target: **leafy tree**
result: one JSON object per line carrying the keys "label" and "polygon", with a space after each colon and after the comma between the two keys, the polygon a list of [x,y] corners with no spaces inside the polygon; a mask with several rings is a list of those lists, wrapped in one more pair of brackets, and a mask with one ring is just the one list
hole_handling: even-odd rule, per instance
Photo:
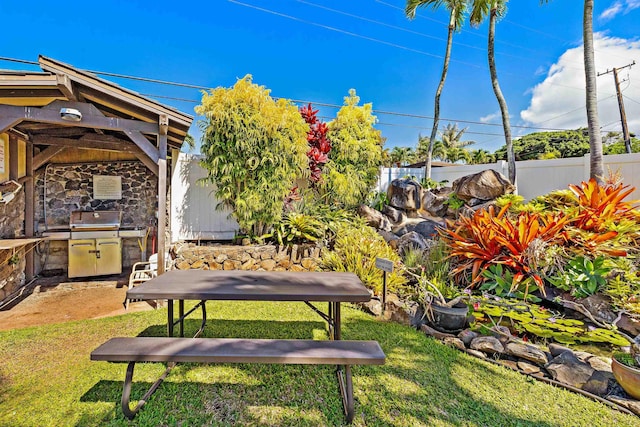
{"label": "leafy tree", "polygon": [[424,7],[429,6],[437,10],[441,5],[449,10],[449,19],[447,43],[440,81],[435,95],[434,106],[434,121],[429,141],[429,145],[425,162],[425,178],[431,178],[431,165],[433,149],[439,123],[440,98],[447,75],[450,59],[453,35],[455,31],[459,31],[464,22],[464,18],[467,8],[467,0],[407,0],[405,10],[405,15],[411,19],[414,18],[418,7]]}
{"label": "leafy tree", "polygon": [[488,48],[488,59],[492,85],[495,95],[500,107],[502,118],[506,146],[509,175],[509,180],[514,185],[516,181],[516,172],[515,159],[512,142],[509,113],[506,101],[499,85],[495,61],[495,25],[497,20],[506,14],[506,4],[508,0],[472,0],[471,25],[478,26],[489,15]]}
{"label": "leafy tree", "polygon": [[[513,148],[516,160],[531,160],[547,158],[557,158],[580,157],[589,152],[589,145],[588,132],[584,129],[575,129],[577,130],[542,132],[536,132],[521,137],[513,141]],[[506,158],[506,147],[504,146],[495,152],[496,157],[502,159]]]}
{"label": "leafy tree", "polygon": [[372,104],[358,105],[360,99],[356,94],[355,90],[351,89],[348,96],[344,98],[344,106],[339,110],[335,119],[329,123],[329,131],[327,135],[332,142],[332,149],[329,159],[324,168],[324,181],[321,186],[328,203],[341,207],[352,207],[364,202],[368,194],[377,181],[380,166],[382,162],[382,148],[383,140],[379,131],[374,128],[376,118],[372,113]]}
{"label": "leafy tree", "polygon": [[257,236],[262,235],[275,223],[281,219],[285,198],[302,172],[308,170],[308,162],[306,154],[308,147],[306,136],[309,128],[292,102],[282,99],[274,100],[265,87],[252,83],[252,75],[247,75],[230,88],[219,88],[203,93],[201,105],[195,108],[196,112],[206,118],[198,123],[203,134],[201,151],[204,156],[201,164],[208,172],[206,179],[216,185],[215,195],[221,202],[219,206],[230,208],[242,231]]}
{"label": "leafy tree", "polygon": [[[603,142],[603,146],[604,154],[610,155],[611,154],[626,154],[627,152],[625,142],[621,132],[608,132]],[[631,147],[631,152],[634,153],[640,152],[640,140],[632,134],[630,139]]]}

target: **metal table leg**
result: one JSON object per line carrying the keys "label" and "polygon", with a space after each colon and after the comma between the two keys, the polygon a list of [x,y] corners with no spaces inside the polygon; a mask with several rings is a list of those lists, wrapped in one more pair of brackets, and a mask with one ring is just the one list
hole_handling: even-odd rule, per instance
{"label": "metal table leg", "polygon": [[169,337],[173,337],[174,329],[174,323],[173,319],[174,317],[174,313],[173,300],[168,300],[167,307],[168,305],[168,310],[167,315],[168,319],[167,321],[168,331],[168,335]]}

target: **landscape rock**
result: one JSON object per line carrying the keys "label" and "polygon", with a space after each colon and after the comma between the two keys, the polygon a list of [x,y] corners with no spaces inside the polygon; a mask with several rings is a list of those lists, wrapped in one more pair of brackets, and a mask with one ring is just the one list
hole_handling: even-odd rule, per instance
{"label": "landscape rock", "polygon": [[518,370],[518,365],[516,361],[502,359],[498,361],[498,363],[509,368],[513,370]]}
{"label": "landscape rock", "polygon": [[572,350],[567,347],[554,343],[552,343],[548,345],[548,347],[549,351],[553,357],[556,357],[566,351],[572,352]]}
{"label": "landscape rock", "polygon": [[472,349],[467,349],[466,352],[471,355],[478,358],[483,359],[487,357],[486,354],[480,351]]}
{"label": "landscape rock", "polygon": [[551,360],[545,367],[553,379],[580,389],[591,377],[593,375],[594,369],[586,363],[581,361],[571,352],[563,352],[563,353]]}
{"label": "landscape rock", "polygon": [[431,239],[437,235],[438,229],[440,229],[444,226],[442,224],[436,221],[427,219],[420,218],[412,221],[407,221],[403,223],[401,227],[394,229],[394,232],[399,235],[403,235],[410,232],[414,231],[422,236],[427,239]]}
{"label": "landscape rock", "polygon": [[485,201],[492,200],[505,194],[513,193],[515,188],[508,180],[505,176],[493,170],[486,170],[478,173],[462,177],[454,181],[452,186],[453,190],[460,199],[467,201],[475,198]]}
{"label": "landscape rock", "polygon": [[517,364],[519,369],[524,373],[530,375],[535,374],[541,372],[541,368],[539,366],[523,361],[518,361]]}
{"label": "landscape rock", "polygon": [[458,334],[458,338],[462,340],[465,345],[465,346],[469,347],[473,339],[479,336],[479,334],[469,329],[465,329]]}
{"label": "landscape rock", "polygon": [[358,213],[360,217],[364,218],[368,225],[374,228],[387,231],[391,231],[392,227],[391,221],[382,213],[368,206],[363,204],[358,207]]}
{"label": "landscape rock", "polygon": [[443,340],[444,343],[448,345],[459,349],[464,351],[466,348],[464,343],[459,338],[455,337],[445,337]]}
{"label": "landscape rock", "polygon": [[631,411],[635,414],[640,416],[640,401],[629,399],[624,398],[616,396],[608,396],[607,399]]}
{"label": "landscape rock", "polygon": [[440,340],[444,340],[446,338],[455,338],[455,335],[438,331],[425,324],[420,325],[420,330],[427,335],[435,338]]}
{"label": "landscape rock", "polygon": [[[382,236],[385,241],[385,242],[389,243],[395,241],[396,241],[400,238],[397,235],[390,231],[388,231],[377,229],[377,233]],[[397,243],[398,242],[394,243],[397,244]]]}
{"label": "landscape rock", "polygon": [[547,357],[545,353],[536,347],[532,345],[512,342],[506,344],[505,349],[506,353],[519,358],[527,360],[531,362],[536,363],[542,365],[548,363]]}
{"label": "landscape rock", "polygon": [[605,372],[597,371],[597,369],[582,387],[582,390],[593,394],[602,397],[606,396],[609,384],[609,382],[611,379]]}
{"label": "landscape rock", "polygon": [[386,204],[382,212],[382,213],[389,218],[390,221],[397,224],[398,223],[402,223],[405,219],[406,221],[406,214],[402,211],[391,206],[387,205]]}
{"label": "landscape rock", "polygon": [[504,345],[512,340],[513,338],[510,331],[508,327],[500,325],[495,325],[490,328],[491,335],[495,337]]}
{"label": "landscape rock", "polygon": [[402,256],[412,249],[418,249],[422,251],[428,247],[428,244],[424,237],[418,233],[414,231],[407,233],[403,235],[397,240],[396,245],[398,251]]}
{"label": "landscape rock", "polygon": [[448,194],[442,195],[437,195],[429,190],[423,190],[421,200],[422,205],[422,209],[429,213],[431,215],[438,217],[442,217],[446,215],[448,207],[447,202],[448,198]]}
{"label": "landscape rock", "polygon": [[389,186],[387,192],[389,203],[392,207],[404,210],[406,212],[415,211],[421,207],[421,202],[420,198],[421,194],[421,185],[412,179],[394,179]]}
{"label": "landscape rock", "polygon": [[489,336],[481,336],[472,340],[471,345],[470,344],[471,349],[480,351],[484,353],[490,354],[494,354],[496,353],[501,354],[504,352],[504,348],[500,341],[497,338]]}

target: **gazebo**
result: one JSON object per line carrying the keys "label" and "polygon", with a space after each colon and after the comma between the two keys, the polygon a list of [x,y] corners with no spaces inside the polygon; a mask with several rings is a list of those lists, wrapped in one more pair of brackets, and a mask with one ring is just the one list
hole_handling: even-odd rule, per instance
{"label": "gazebo", "polygon": [[[0,253],[5,250],[5,258],[24,270],[23,282],[35,276],[34,251],[30,250],[50,227],[64,228],[63,214],[74,211],[90,211],[113,208],[124,211],[126,224],[136,228],[151,222],[149,204],[155,205],[157,220],[155,236],[149,236],[157,245],[158,259],[165,259],[168,182],[172,169],[171,160],[176,159],[194,117],[87,72],[41,55],[38,61],[43,72],[24,72],[0,70],[0,187],[10,197],[0,198],[0,245]],[[8,271],[3,271],[0,263],[0,288],[10,286],[0,293],[0,301],[21,286],[8,283]],[[56,175],[50,165],[64,165],[67,169]],[[98,195],[97,182],[106,183]],[[21,253],[25,255],[23,263],[16,261]],[[57,190],[58,200],[50,195]],[[158,264],[162,274],[163,263]],[[148,190],[157,187],[153,194]]]}

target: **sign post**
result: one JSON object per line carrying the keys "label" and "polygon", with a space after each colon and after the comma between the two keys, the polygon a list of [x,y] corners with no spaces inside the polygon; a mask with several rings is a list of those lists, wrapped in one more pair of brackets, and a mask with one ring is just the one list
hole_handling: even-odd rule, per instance
{"label": "sign post", "polygon": [[382,310],[383,314],[384,314],[386,307],[387,282],[386,284],[387,273],[393,272],[393,261],[387,259],[381,258],[376,258],[375,266],[383,271],[383,283],[382,306]]}

